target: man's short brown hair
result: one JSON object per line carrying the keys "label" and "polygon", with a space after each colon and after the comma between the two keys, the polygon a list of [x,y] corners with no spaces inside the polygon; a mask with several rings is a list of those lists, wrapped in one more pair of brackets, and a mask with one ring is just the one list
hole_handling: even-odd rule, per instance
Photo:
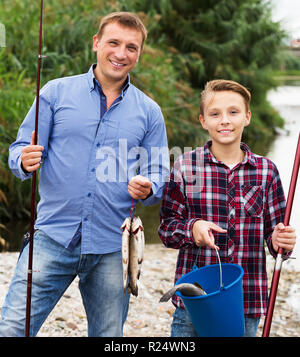
{"label": "man's short brown hair", "polygon": [[238,83],[234,81],[221,79],[217,79],[219,80],[214,80],[207,82],[204,89],[201,94],[200,103],[200,114],[204,116],[204,102],[206,97],[209,93],[221,91],[232,91],[239,94],[244,98],[246,109],[246,111],[249,111],[250,106],[251,94],[245,87]]}
{"label": "man's short brown hair", "polygon": [[113,12],[103,17],[100,23],[99,28],[97,33],[97,37],[100,39],[103,33],[105,26],[110,23],[115,22],[116,22],[126,27],[140,31],[142,35],[142,43],[141,48],[143,48],[144,41],[146,40],[147,36],[147,31],[144,25],[140,19],[136,14],[129,12]]}

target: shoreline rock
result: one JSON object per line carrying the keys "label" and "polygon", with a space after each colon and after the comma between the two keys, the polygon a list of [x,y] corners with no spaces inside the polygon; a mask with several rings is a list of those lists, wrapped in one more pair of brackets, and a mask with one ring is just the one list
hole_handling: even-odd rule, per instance
{"label": "shoreline rock", "polygon": [[[175,268],[178,251],[166,248],[159,244],[146,244],[142,272],[139,282],[139,297],[130,297],[130,303],[128,317],[124,327],[124,337],[169,337],[172,318],[174,307],[171,302],[163,303],[158,302],[162,294],[173,286]],[[87,322],[78,287],[78,278],[76,278],[66,291],[41,328],[37,336],[44,337],[87,337]],[[299,295],[300,277],[300,272],[292,269],[288,261],[284,263],[280,278],[276,302],[273,315],[270,337],[300,337],[300,314],[293,309],[295,302]],[[0,311],[11,280],[19,253],[0,253]],[[269,285],[271,280],[275,261],[271,258],[268,262]],[[257,336],[261,336],[262,332],[264,319],[260,323]]]}

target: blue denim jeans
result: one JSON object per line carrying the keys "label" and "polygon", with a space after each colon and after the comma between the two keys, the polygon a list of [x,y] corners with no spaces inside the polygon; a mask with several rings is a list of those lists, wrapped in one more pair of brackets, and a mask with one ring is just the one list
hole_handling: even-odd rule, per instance
{"label": "blue denim jeans", "polygon": [[[127,316],[129,301],[128,293],[124,296],[122,278],[122,260],[120,251],[101,255],[88,254],[80,255],[80,243],[71,251],[57,243],[41,231],[36,231],[34,239],[31,312],[30,325],[30,336],[35,336],[45,320],[65,291],[77,275],[79,276],[79,287],[88,322],[88,336],[99,337],[106,337],[123,336],[123,325]],[[0,320],[0,336],[15,337],[24,336],[25,328],[27,285],[28,255],[29,245],[26,245],[18,261],[17,266],[2,309],[2,320]]]}
{"label": "blue denim jeans", "polygon": [[[173,320],[171,326],[171,337],[197,337],[197,334],[194,328],[190,317],[186,310],[177,307],[173,315]],[[260,319],[261,318],[245,318],[245,332],[243,337],[255,337]]]}

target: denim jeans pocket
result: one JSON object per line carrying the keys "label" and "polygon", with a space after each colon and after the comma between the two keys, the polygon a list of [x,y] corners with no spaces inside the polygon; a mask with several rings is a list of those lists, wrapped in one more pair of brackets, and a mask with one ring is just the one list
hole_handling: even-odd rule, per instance
{"label": "denim jeans pocket", "polygon": [[[19,255],[18,260],[19,260],[24,249],[27,245],[28,243],[29,245],[30,237],[30,232],[26,232],[24,235],[23,240],[22,246],[21,246]],[[39,231],[40,230],[35,230],[34,234],[35,233]]]}

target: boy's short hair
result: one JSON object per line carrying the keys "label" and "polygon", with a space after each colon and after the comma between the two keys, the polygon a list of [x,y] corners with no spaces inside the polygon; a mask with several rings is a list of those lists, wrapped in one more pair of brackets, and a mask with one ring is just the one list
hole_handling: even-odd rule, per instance
{"label": "boy's short hair", "polygon": [[140,31],[142,35],[142,44],[141,48],[143,48],[144,41],[146,40],[147,36],[147,31],[144,25],[140,19],[136,14],[129,12],[114,12],[109,14],[102,18],[99,27],[97,34],[97,37],[100,39],[103,33],[105,26],[110,23],[115,22],[116,22],[126,27]]}
{"label": "boy's short hair", "polygon": [[204,102],[206,97],[209,93],[221,91],[232,91],[239,94],[244,98],[246,108],[247,112],[250,108],[251,94],[245,87],[238,83],[234,81],[221,79],[217,79],[219,80],[214,80],[207,82],[204,89],[201,94],[200,101],[200,114],[204,116]]}

